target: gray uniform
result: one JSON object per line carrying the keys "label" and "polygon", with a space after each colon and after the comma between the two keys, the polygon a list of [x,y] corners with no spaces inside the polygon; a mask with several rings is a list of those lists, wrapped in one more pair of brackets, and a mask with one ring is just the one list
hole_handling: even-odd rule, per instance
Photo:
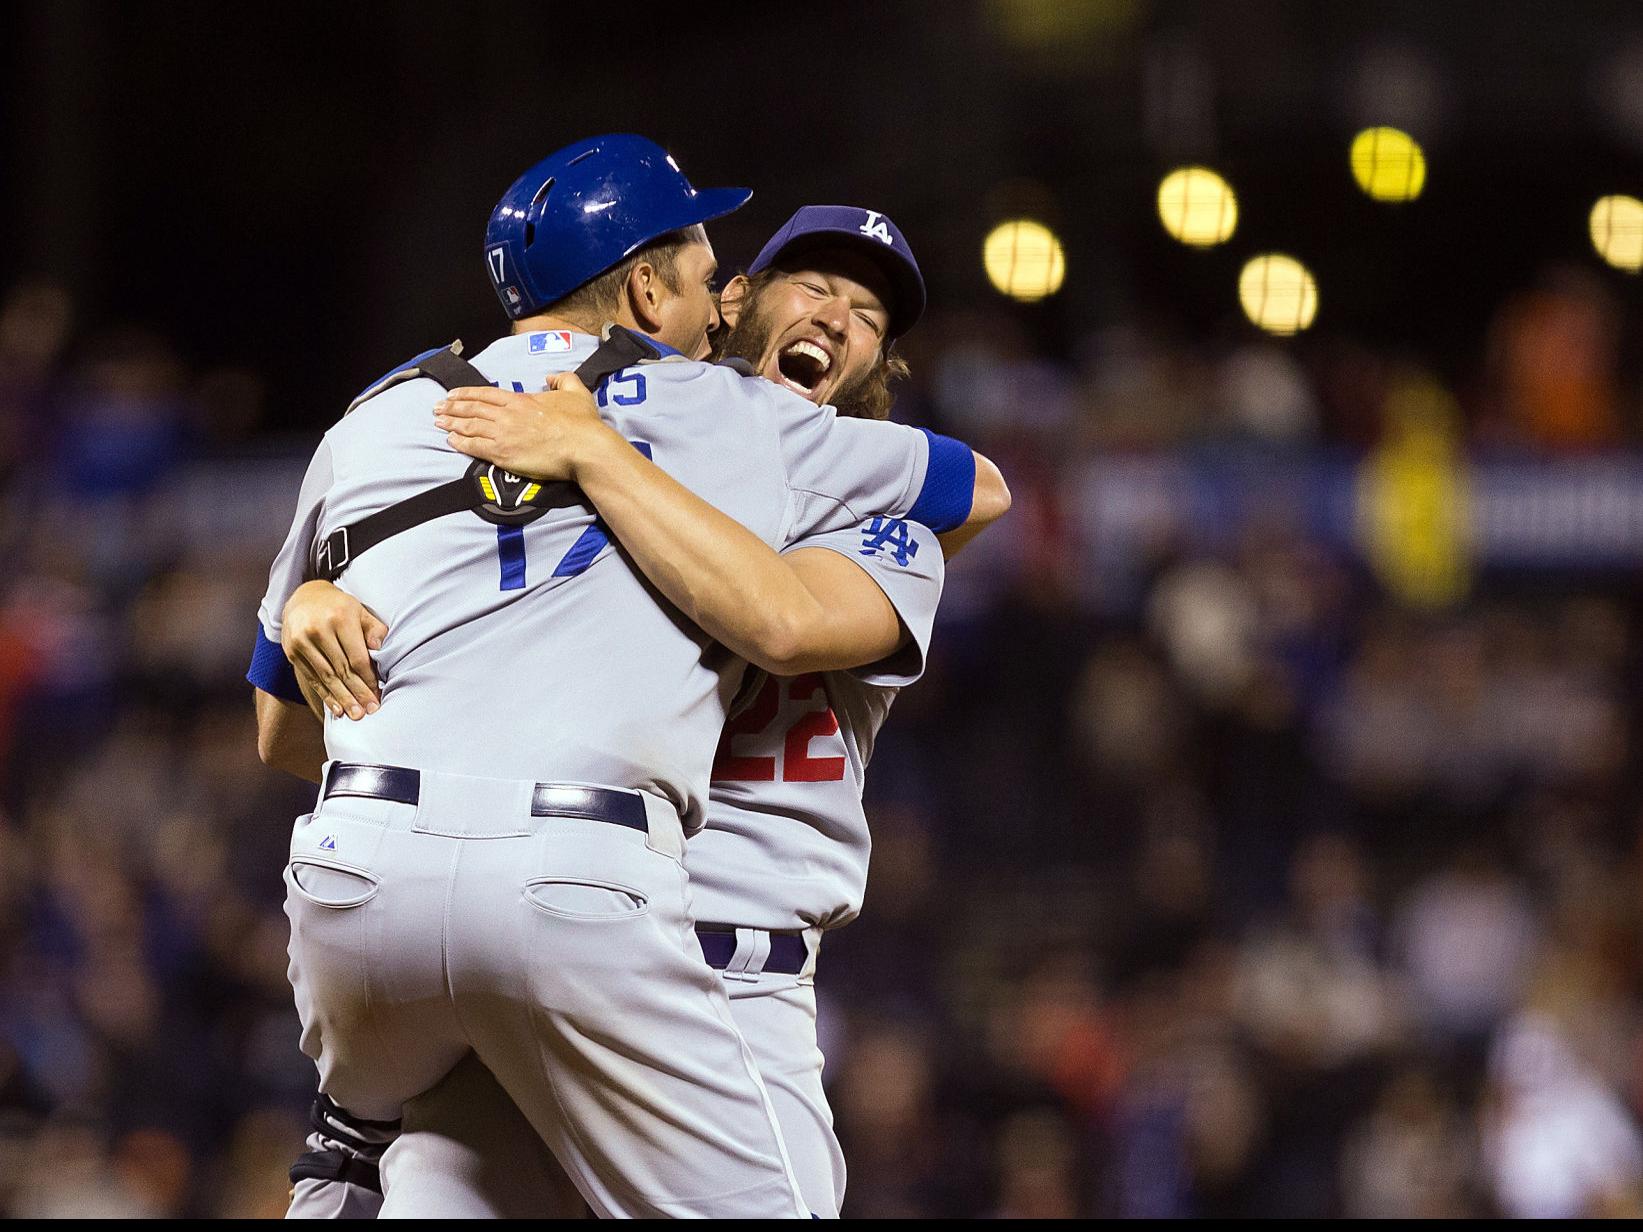
{"label": "gray uniform", "polygon": [[[865,891],[871,842],[862,800],[865,774],[878,732],[900,690],[921,676],[944,578],[944,558],[934,534],[918,523],[880,517],[856,527],[806,540],[800,547],[824,547],[845,555],[864,568],[890,599],[910,637],[903,648],[883,662],[852,670],[766,681],[751,705],[727,725],[715,761],[707,828],[692,840],[687,860],[697,920],[736,925],[739,945],[725,974],[735,1020],[749,1045],[776,1110],[792,1165],[810,1210],[837,1213],[845,1191],[845,1164],[822,1083],[824,1059],[818,1044],[814,972],[821,931],[843,925],[859,914]],[[798,977],[762,970],[768,931],[806,931],[812,962]]]}
{"label": "gray uniform", "polygon": [[[329,722],[326,747],[332,756],[476,775],[578,781],[650,791],[678,807],[690,832],[701,826],[709,766],[701,751],[714,747],[742,668],[671,610],[607,543],[588,505],[559,509],[522,528],[498,528],[463,514],[441,518],[385,542],[353,563],[337,584],[371,606],[390,630],[376,658],[383,708],[362,722]],[[923,493],[928,453],[925,434],[899,425],[840,418],[770,384],[712,365],[670,361],[626,370],[603,390],[606,417],[677,479],[774,546],[853,524],[874,512],[906,513]],[[267,638],[277,643],[282,604],[308,575],[313,543],[325,533],[461,473],[430,411],[443,392],[430,381],[412,381],[369,400],[328,432],[306,476],[294,527],[274,565],[260,617]],[[568,353],[532,355],[530,334],[502,339],[477,356],[476,366],[502,383],[540,390],[547,374],[573,367],[591,351],[595,340],[579,335]]]}
{"label": "gray uniform", "polygon": [[[796,1214],[793,1179],[750,1055],[733,1029],[720,979],[703,963],[691,933],[681,849],[704,815],[710,757],[742,668],[663,603],[606,541],[587,507],[569,504],[522,528],[496,528],[470,515],[451,515],[389,540],[354,562],[342,583],[389,624],[378,660],[383,707],[363,722],[326,724],[333,759],[414,767],[422,772],[418,804],[331,797],[296,827],[287,875],[293,983],[323,1090],[360,1117],[389,1118],[474,1048],[601,1214]],[[600,394],[610,420],[671,473],[775,546],[854,524],[874,510],[950,509],[957,448],[901,426],[840,419],[764,382],[682,360],[628,369]],[[310,469],[290,537],[276,562],[261,613],[263,638],[277,644],[279,614],[317,542],[336,527],[452,477],[455,459],[429,414],[441,390],[415,380],[374,397],[329,432]],[[534,390],[590,353],[594,339],[554,333],[501,339],[474,360],[492,380]],[[545,780],[633,790],[649,821],[645,832],[578,818],[532,818],[530,785]]]}
{"label": "gray uniform", "polygon": [[865,774],[876,736],[900,690],[920,677],[945,574],[942,550],[932,531],[917,523],[884,517],[807,540],[796,547],[824,547],[846,556],[866,570],[891,601],[910,636],[904,648],[886,661],[856,670],[766,680],[756,697],[725,727],[714,764],[708,828],[692,840],[688,856],[696,918],[768,930],[826,929],[845,924],[859,913],[866,883],[870,841],[862,800]]}
{"label": "gray uniform", "polygon": [[[771,931],[806,931],[814,956],[821,930],[845,924],[859,912],[865,890],[870,840],[862,799],[864,774],[877,735],[898,692],[921,676],[944,577],[943,553],[934,535],[921,524],[879,518],[794,545],[832,549],[858,563],[887,594],[910,635],[907,644],[889,659],[860,669],[764,681],[751,704],[726,726],[715,764],[706,828],[691,840],[686,857],[697,919],[739,926],[737,954],[724,974],[734,1020],[752,1052],[776,1113],[789,1157],[809,1211],[836,1217],[845,1191],[845,1167],[822,1082],[823,1058],[818,1045],[813,966],[797,976],[761,970]],[[557,1167],[484,1067],[467,1063],[407,1108],[404,1130],[385,1160],[384,1179],[396,1199],[466,1217],[568,1216],[579,1208]]]}

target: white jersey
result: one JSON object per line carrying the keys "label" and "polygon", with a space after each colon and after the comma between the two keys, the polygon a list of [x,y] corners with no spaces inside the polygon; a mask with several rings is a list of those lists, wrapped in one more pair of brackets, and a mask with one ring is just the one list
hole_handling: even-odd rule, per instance
{"label": "white jersey", "polygon": [[[660,795],[681,812],[688,833],[701,825],[712,754],[744,667],[652,591],[572,489],[566,502],[525,526],[498,527],[468,512],[444,516],[388,539],[355,560],[337,582],[378,614],[389,628],[377,662],[382,708],[360,721],[326,721],[329,757],[468,775],[634,788]],[[778,549],[810,535],[854,526],[874,512],[961,521],[968,515],[970,452],[955,442],[895,424],[843,419],[765,381],[721,367],[677,359],[627,369],[607,381],[598,396],[606,419],[673,476]],[[469,460],[451,450],[431,415],[444,390],[419,378],[395,385],[366,401],[328,432],[308,472],[291,531],[274,566],[260,612],[259,661],[278,659],[279,621],[286,598],[309,576],[315,545],[337,528],[462,474]],[[539,391],[550,374],[576,367],[598,343],[590,336],[552,331],[501,338],[472,361],[494,383]],[[252,683],[269,688],[274,667],[253,662]]]}
{"label": "white jersey", "polygon": [[853,527],[806,539],[795,548],[825,547],[846,556],[866,570],[890,599],[909,635],[902,649],[882,662],[853,670],[766,679],[751,700],[725,727],[714,766],[706,829],[691,839],[687,853],[694,916],[701,922],[774,930],[839,927],[860,913],[867,877],[871,839],[861,797],[876,736],[900,690],[921,676],[944,578],[943,551],[933,532],[918,523],[880,516]]}

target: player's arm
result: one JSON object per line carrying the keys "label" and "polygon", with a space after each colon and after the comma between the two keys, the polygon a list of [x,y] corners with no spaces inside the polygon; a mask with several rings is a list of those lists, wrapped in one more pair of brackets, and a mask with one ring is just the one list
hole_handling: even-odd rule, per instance
{"label": "player's arm", "polygon": [[[614,429],[600,419],[593,397],[572,373],[552,376],[547,393],[530,396],[485,386],[453,389],[436,409],[436,425],[446,429],[454,449],[537,480],[571,480],[588,490],[579,473],[589,460],[597,464],[631,450]],[[988,458],[950,439],[929,434],[930,444],[925,491],[918,497],[933,513],[947,518],[932,528],[951,537],[949,556],[1009,511],[1010,493],[1001,472]],[[830,461],[873,450],[854,438],[888,430],[916,436],[912,429],[866,421],[842,420],[832,424],[833,447],[824,454]],[[852,492],[860,513],[906,511],[892,507],[893,484],[885,484],[871,497],[861,487]],[[790,454],[823,456],[825,451],[811,450],[821,418],[809,415],[810,440],[788,440]],[[818,531],[837,529],[860,519],[843,509],[834,525],[814,527]],[[587,492],[602,514],[607,513],[597,496]],[[814,494],[827,498],[829,484]],[[854,468],[848,464],[835,468],[846,473]],[[643,468],[660,469],[645,461]]]}
{"label": "player's arm", "polygon": [[1009,510],[1011,496],[997,467],[962,442],[943,435],[891,422],[839,417],[832,408],[813,408],[787,391],[773,390],[775,427],[786,471],[790,515],[786,529],[789,542],[846,528],[876,514],[919,523],[939,535],[955,533],[954,551]]}
{"label": "player's arm", "polygon": [[319,783],[326,756],[323,723],[308,705],[275,696],[259,688],[254,691],[259,756],[266,765],[315,783]]}
{"label": "player's arm", "polygon": [[990,525],[1008,512],[1011,502],[1010,493],[1001,472],[991,460],[977,451],[972,451],[975,470],[974,494],[970,514],[962,525],[938,536],[945,558],[950,559]]}
{"label": "player's arm", "polygon": [[[648,472],[632,478],[634,488],[651,494],[602,502],[589,495],[642,572],[708,634],[761,669],[784,676],[854,667],[882,659],[895,651],[905,636],[896,612],[879,587],[845,557],[824,549],[802,549],[780,557],[748,530],[646,463],[667,482],[652,489]],[[286,651],[305,693],[312,691],[332,713],[358,719],[366,712],[352,688],[375,689],[375,678],[367,655],[362,665],[328,669],[321,679],[299,664],[347,652],[325,649],[323,640],[339,630],[344,638],[377,620],[356,598],[324,580],[305,583],[286,605]],[[263,703],[280,699],[259,695],[259,730]],[[612,471],[611,483],[622,482],[620,469]],[[344,684],[344,670],[360,684]]]}
{"label": "player's arm", "polygon": [[586,450],[574,478],[645,576],[707,633],[756,666],[780,676],[858,666],[888,655],[902,640],[898,617],[880,589],[861,571],[831,552],[799,552],[783,557],[751,531],[683,486],[612,431],[601,445]]}
{"label": "player's arm", "polygon": [[318,696],[306,690],[281,646],[281,613],[285,602],[307,573],[309,556],[322,516],[325,498],[334,478],[329,443],[322,442],[306,472],[290,530],[270,569],[269,583],[260,605],[254,645],[246,679],[253,685],[259,757],[268,765],[317,783],[326,755]]}
{"label": "player's arm", "polygon": [[904,634],[894,608],[869,576],[832,551],[797,552],[784,558],[752,532],[684,487],[600,420],[592,398],[574,377],[556,382],[559,394],[532,398],[491,389],[453,390],[437,423],[450,431],[453,448],[533,478],[575,481],[646,577],[705,632],[756,666],[780,676],[855,667],[881,659],[898,648]]}

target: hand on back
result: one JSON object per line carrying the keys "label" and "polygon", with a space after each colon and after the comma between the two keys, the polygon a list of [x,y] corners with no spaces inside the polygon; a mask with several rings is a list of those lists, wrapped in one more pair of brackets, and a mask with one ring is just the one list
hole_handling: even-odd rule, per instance
{"label": "hand on back", "polygon": [[315,580],[298,587],[287,602],[282,614],[281,645],[307,695],[318,697],[332,716],[360,719],[380,708],[376,675],[369,651],[380,649],[388,627],[353,596],[328,582]]}
{"label": "hand on back", "polygon": [[601,420],[594,397],[573,373],[560,373],[550,378],[548,391],[533,395],[510,392],[487,386],[456,388],[435,409],[435,425],[447,432],[450,445],[459,452],[499,466],[516,475],[542,481],[575,481],[578,467],[595,449],[618,435]]}

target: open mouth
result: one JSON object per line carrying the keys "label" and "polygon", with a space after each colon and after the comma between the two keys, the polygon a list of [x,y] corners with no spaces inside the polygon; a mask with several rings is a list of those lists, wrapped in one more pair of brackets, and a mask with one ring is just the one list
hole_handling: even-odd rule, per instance
{"label": "open mouth", "polygon": [[806,398],[810,397],[822,383],[830,371],[833,363],[832,357],[818,345],[806,340],[798,340],[786,347],[778,356],[778,367],[783,383]]}

